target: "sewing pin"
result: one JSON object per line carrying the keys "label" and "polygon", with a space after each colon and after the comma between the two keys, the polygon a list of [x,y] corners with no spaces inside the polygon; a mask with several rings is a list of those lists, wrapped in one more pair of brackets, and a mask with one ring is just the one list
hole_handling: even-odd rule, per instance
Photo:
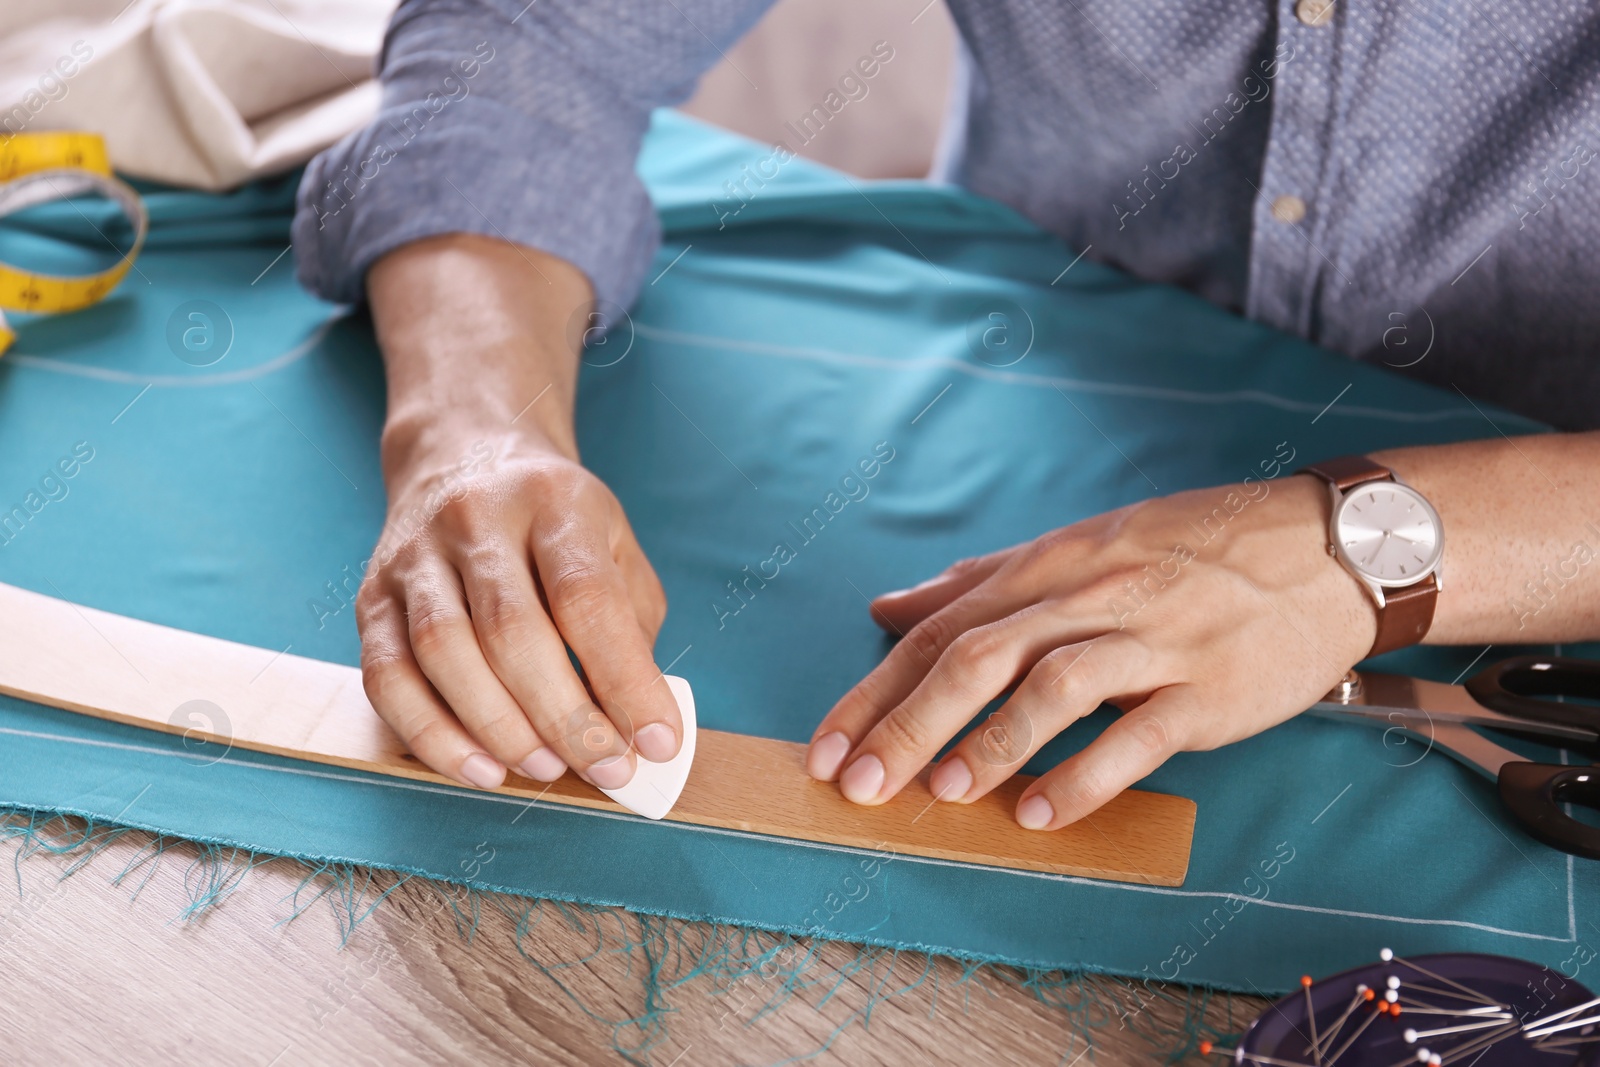
{"label": "sewing pin", "polygon": [[1331,1048],[1347,1021],[1364,1000],[1370,1000],[1374,998],[1373,991],[1363,983],[1357,985],[1355,992],[1348,1006],[1335,1022],[1323,1039],[1318,1054],[1325,1054],[1326,1050]]}
{"label": "sewing pin", "polygon": [[1432,1054],[1428,1049],[1424,1048],[1407,1054],[1404,1058],[1388,1066],[1391,1067],[1407,1067],[1411,1064],[1416,1063],[1427,1064]]}
{"label": "sewing pin", "polygon": [[1575,1028],[1600,1024],[1600,1016],[1588,1016],[1549,1025],[1535,1024],[1530,1027],[1524,1027],[1524,1035],[1531,1039],[1542,1038],[1558,1032]]}
{"label": "sewing pin", "polygon": [[1420,1039],[1462,1033],[1476,1032],[1488,1029],[1498,1028],[1505,1026],[1505,1020],[1488,1020],[1488,1021],[1423,1031],[1408,1029],[1403,1033],[1404,1040],[1409,1044],[1414,1044]]}
{"label": "sewing pin", "polygon": [[1327,1057],[1328,1062],[1336,1064],[1342,1055],[1364,1032],[1380,1014],[1387,1014],[1388,1004],[1384,1001],[1378,1001],[1377,1010],[1367,1016],[1344,1043],[1335,1051]]}
{"label": "sewing pin", "polygon": [[1531,1047],[1543,1051],[1552,1051],[1600,1041],[1600,1033],[1595,1035],[1559,1037],[1530,1042]]}
{"label": "sewing pin", "polygon": [[1516,1026],[1512,1024],[1501,1029],[1483,1034],[1469,1039],[1447,1050],[1442,1057],[1442,1062],[1446,1064],[1453,1063],[1470,1055],[1481,1056],[1483,1052],[1516,1032]]}
{"label": "sewing pin", "polygon": [[1300,1061],[1293,1061],[1280,1059],[1262,1054],[1245,1051],[1241,1053],[1236,1049],[1225,1049],[1217,1048],[1208,1040],[1202,1040],[1199,1044],[1199,1051],[1204,1055],[1215,1054],[1232,1057],[1240,1054],[1246,1059],[1263,1067],[1313,1067]]}
{"label": "sewing pin", "polygon": [[1541,1019],[1526,1024],[1525,1029],[1536,1029],[1558,1020],[1596,1006],[1600,1006],[1600,997],[1552,1014]]}
{"label": "sewing pin", "polygon": [[1486,1049],[1495,1045],[1505,1038],[1515,1033],[1515,1027],[1509,1027],[1502,1031],[1483,1035],[1450,1049],[1440,1062],[1444,1064],[1452,1064],[1460,1061],[1469,1056],[1480,1057]]}
{"label": "sewing pin", "polygon": [[1307,1051],[1312,1053],[1313,1059],[1316,1067],[1322,1067],[1323,1062],[1316,1022],[1316,1014],[1311,991],[1313,982],[1312,978],[1308,975],[1303,975],[1300,980],[1303,989],[1311,1038]]}
{"label": "sewing pin", "polygon": [[1417,983],[1409,983],[1404,986],[1407,991],[1414,992],[1421,992],[1438,997],[1447,997],[1452,999],[1471,1002],[1483,1008],[1497,1008],[1501,1010],[1506,1010],[1506,1006],[1482,997],[1469,997],[1463,994],[1447,989],[1442,989]]}
{"label": "sewing pin", "polygon": [[1300,1061],[1285,1060],[1256,1053],[1244,1052],[1243,1056],[1247,1061],[1267,1067],[1313,1067],[1313,1065]]}
{"label": "sewing pin", "polygon": [[1390,948],[1386,947],[1380,950],[1380,960],[1385,963],[1396,962],[1404,965],[1432,979],[1453,987],[1468,995],[1479,1003],[1486,1004],[1495,1003],[1479,992],[1434,972],[1413,962],[1397,956]]}
{"label": "sewing pin", "polygon": [[1442,1008],[1402,996],[1400,1001],[1410,1013],[1429,1015],[1439,1015],[1463,1018],[1498,1018],[1509,1020],[1514,1017],[1507,1011],[1490,1006],[1483,1006],[1471,1009]]}

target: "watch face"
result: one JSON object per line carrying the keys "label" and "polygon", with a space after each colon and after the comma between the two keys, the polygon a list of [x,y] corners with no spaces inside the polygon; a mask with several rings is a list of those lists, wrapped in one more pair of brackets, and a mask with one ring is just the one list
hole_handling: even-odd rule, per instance
{"label": "watch face", "polygon": [[1358,486],[1345,495],[1333,515],[1332,532],[1337,552],[1359,573],[1384,587],[1403,587],[1421,580],[1436,568],[1442,553],[1442,533],[1438,516],[1424,498],[1405,485],[1392,482],[1374,482]]}

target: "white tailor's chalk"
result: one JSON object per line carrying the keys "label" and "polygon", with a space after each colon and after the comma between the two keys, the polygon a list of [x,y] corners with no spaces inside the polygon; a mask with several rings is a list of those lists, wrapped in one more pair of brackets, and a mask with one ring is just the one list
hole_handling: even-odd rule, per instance
{"label": "white tailor's chalk", "polygon": [[651,762],[636,753],[636,771],[628,783],[617,789],[601,789],[607,796],[635,813],[652,820],[660,820],[672,809],[684,788],[694,756],[697,726],[694,699],[690,686],[684,679],[674,676],[664,676],[677,702],[683,727],[681,745],[677,755],[665,763]]}

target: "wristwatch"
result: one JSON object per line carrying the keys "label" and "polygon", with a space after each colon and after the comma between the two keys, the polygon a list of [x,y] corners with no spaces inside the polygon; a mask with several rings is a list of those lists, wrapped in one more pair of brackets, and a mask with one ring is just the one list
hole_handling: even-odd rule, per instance
{"label": "wristwatch", "polygon": [[1441,522],[1435,509],[1419,492],[1399,481],[1391,470],[1368,457],[1356,455],[1336,458],[1302,468],[1298,473],[1314,474],[1328,483],[1332,499],[1328,552],[1370,592],[1377,606],[1377,635],[1368,657],[1421,642],[1431,626],[1439,593],[1444,539]]}

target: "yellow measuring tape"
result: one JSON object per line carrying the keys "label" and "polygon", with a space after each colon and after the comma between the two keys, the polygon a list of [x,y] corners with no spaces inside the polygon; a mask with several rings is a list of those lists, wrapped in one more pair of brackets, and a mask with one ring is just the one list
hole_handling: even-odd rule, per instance
{"label": "yellow measuring tape", "polygon": [[[116,202],[135,227],[134,243],[118,263],[103,271],[77,276],[60,276],[31,271],[0,261],[0,310],[40,313],[70,312],[95,304],[108,293],[128,274],[149,230],[147,212],[136,191],[113,176],[104,141],[99,135],[79,132],[44,132],[0,136],[0,218],[45,202],[96,192]],[[16,336],[0,312],[0,354],[8,348]]]}

